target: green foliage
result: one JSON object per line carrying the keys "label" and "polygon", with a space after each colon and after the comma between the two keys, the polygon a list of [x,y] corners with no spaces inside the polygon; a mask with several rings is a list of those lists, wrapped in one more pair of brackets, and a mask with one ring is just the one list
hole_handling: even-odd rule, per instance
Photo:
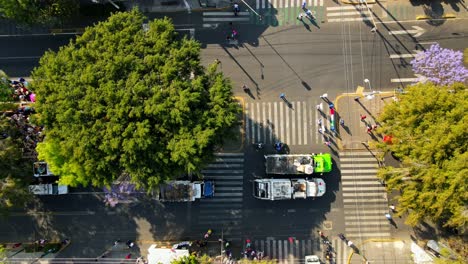
{"label": "green foliage", "polygon": [[[11,101],[13,91],[8,81],[8,77],[4,72],[0,70],[0,103],[7,102]],[[1,108],[0,110],[1,112]]]}
{"label": "green foliage", "polygon": [[186,256],[181,258],[177,260],[172,261],[171,264],[201,264],[201,263],[197,257],[192,255],[188,256]]}
{"label": "green foliage", "polygon": [[178,40],[170,19],[156,20],[150,23],[148,32],[142,30],[143,15],[134,10],[126,13],[116,13],[107,20],[87,29],[84,34],[57,52],[48,52],[40,59],[40,65],[33,73],[35,91],[37,95],[36,109],[40,114],[40,122],[46,126],[46,140],[38,146],[39,158],[47,161],[54,173],[61,176],[62,183],[74,186],[80,185],[108,186],[124,172],[128,173],[137,186],[150,190],[160,183],[185,173],[196,172],[213,157],[213,149],[229,136],[230,128],[236,124],[240,109],[233,98],[231,83],[213,66],[205,70],[200,64],[200,44],[193,40]]}
{"label": "green foliage", "polygon": [[466,66],[468,66],[468,49],[467,47],[464,51],[464,56],[463,54],[464,60],[465,67]]}
{"label": "green foliage", "polygon": [[468,197],[467,187],[468,163],[467,143],[468,137],[466,108],[468,110],[468,94],[464,85],[456,84],[450,87],[439,87],[427,82],[427,84],[418,84],[407,89],[407,93],[401,95],[398,102],[387,105],[379,118],[382,124],[381,131],[387,135],[392,135],[394,144],[385,147],[402,160],[404,168],[393,168],[389,167],[379,172],[379,176],[387,182],[389,189],[402,191],[399,200],[399,214],[408,213],[407,223],[414,225],[425,219],[440,223],[448,227],[462,227],[468,219],[464,213]]}
{"label": "green foliage", "polygon": [[26,25],[43,24],[57,24],[77,13],[79,9],[79,0],[20,0],[22,1],[14,0],[0,0],[0,15]]}
{"label": "green foliage", "polygon": [[27,187],[27,173],[31,174],[31,164],[22,158],[22,153],[21,148],[22,140],[21,135],[17,128],[4,116],[0,116],[0,213],[6,213],[10,208],[23,206],[24,204],[30,197]]}

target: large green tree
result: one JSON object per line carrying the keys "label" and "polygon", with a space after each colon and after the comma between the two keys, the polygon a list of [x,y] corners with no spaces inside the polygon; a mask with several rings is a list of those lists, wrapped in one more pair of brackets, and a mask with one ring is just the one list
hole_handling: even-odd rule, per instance
{"label": "large green tree", "polygon": [[79,0],[0,0],[0,16],[17,21],[17,22],[28,25],[41,24],[56,24],[64,21],[77,13],[79,9]]}
{"label": "large green tree", "polygon": [[216,63],[205,69],[200,63],[200,44],[194,40],[178,37],[173,25],[169,19],[150,21],[148,30],[143,30],[144,15],[134,10],[130,12],[114,14],[107,20],[87,29],[83,35],[60,49],[57,53],[49,51],[41,58],[39,66],[33,72],[33,87],[37,95],[36,108],[40,115],[40,122],[46,126],[46,140],[37,147],[40,158],[48,162],[52,171],[61,176],[62,183],[74,186],[79,184],[86,185],[90,183],[95,186],[108,185],[124,172],[129,174],[138,187],[153,188],[161,182],[183,174],[195,172],[212,158],[214,148],[220,144],[236,123],[240,109],[233,97],[231,83],[216,68]]}
{"label": "large green tree", "polygon": [[403,166],[399,168],[388,167],[380,171],[379,176],[386,180],[389,189],[401,191],[399,198],[399,214],[408,213],[407,222],[412,225],[416,225],[422,220],[430,220],[448,227],[462,227],[467,221],[466,207],[468,199],[468,155],[467,151],[468,143],[468,116],[465,112],[468,108],[468,95],[466,85],[456,84],[450,87],[438,87],[431,83],[415,85],[407,88],[406,93],[400,95],[398,101],[385,106],[384,110],[378,119],[382,124],[381,132],[393,136],[393,145],[380,145],[391,152],[402,161]]}

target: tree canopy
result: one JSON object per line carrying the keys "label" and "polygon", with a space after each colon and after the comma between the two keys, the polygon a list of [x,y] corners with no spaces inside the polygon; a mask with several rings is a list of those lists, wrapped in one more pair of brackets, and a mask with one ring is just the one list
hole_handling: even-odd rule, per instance
{"label": "tree canopy", "polygon": [[464,67],[463,56],[462,52],[449,49],[443,48],[438,44],[433,44],[426,51],[418,53],[411,62],[414,73],[420,75],[424,79],[432,82],[438,85],[450,85],[456,82],[468,83],[468,69]]}
{"label": "tree canopy", "polygon": [[178,37],[173,25],[169,19],[155,20],[149,23],[149,29],[143,30],[144,15],[134,10],[130,12],[114,14],[107,20],[87,29],[83,34],[56,52],[48,51],[40,60],[40,64],[33,72],[33,86],[36,93],[36,109],[39,113],[41,124],[45,125],[45,141],[37,147],[39,158],[48,162],[52,172],[61,176],[61,182],[72,186],[80,185],[108,186],[123,173],[131,174],[131,180],[138,186],[149,190],[163,181],[188,173],[196,172],[213,157],[213,149],[224,141],[237,121],[240,108],[233,97],[231,83],[216,68],[216,63],[205,69],[200,63],[200,44],[194,40]]}
{"label": "tree canopy", "polygon": [[59,23],[77,13],[79,9],[79,4],[78,0],[20,0],[22,1],[14,0],[0,0],[0,16],[2,16],[16,21],[22,24],[30,25],[39,24],[54,24]]}
{"label": "tree canopy", "polygon": [[468,116],[465,111],[468,107],[468,96],[466,85],[458,84],[448,87],[440,87],[430,83],[408,86],[406,93],[399,95],[399,100],[386,106],[379,119],[382,125],[381,132],[387,135],[391,135],[393,144],[380,146],[389,150],[402,161],[403,168],[397,168],[387,167],[379,172],[379,176],[387,182],[389,189],[400,191],[399,202],[399,214],[408,213],[407,223],[415,225],[422,220],[430,220],[448,227],[460,227],[466,224],[468,217],[466,213],[466,206],[468,199],[467,185],[468,163],[467,143],[468,139]]}

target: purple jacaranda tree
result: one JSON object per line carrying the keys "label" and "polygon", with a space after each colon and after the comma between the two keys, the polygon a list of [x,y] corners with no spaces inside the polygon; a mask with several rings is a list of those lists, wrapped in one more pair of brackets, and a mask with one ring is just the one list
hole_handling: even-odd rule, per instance
{"label": "purple jacaranda tree", "polygon": [[433,44],[424,52],[419,52],[411,62],[412,68],[415,74],[420,75],[420,81],[430,81],[437,85],[450,85],[456,82],[466,83],[468,80],[468,69],[463,66],[463,52],[443,48],[438,44]]}
{"label": "purple jacaranda tree", "polygon": [[144,193],[137,190],[135,184],[131,183],[127,181],[121,181],[113,184],[109,187],[103,187],[103,192],[104,190],[105,197],[104,201],[106,205],[113,207],[120,203],[129,203],[135,200],[139,195]]}

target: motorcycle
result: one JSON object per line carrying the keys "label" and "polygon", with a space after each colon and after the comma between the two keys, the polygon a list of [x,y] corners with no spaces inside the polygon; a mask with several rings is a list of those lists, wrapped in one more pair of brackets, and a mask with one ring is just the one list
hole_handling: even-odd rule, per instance
{"label": "motorcycle", "polygon": [[281,142],[276,142],[274,145],[275,150],[279,153],[280,152],[283,150],[284,144]]}
{"label": "motorcycle", "polygon": [[211,229],[207,229],[209,230],[205,233],[204,238],[204,239],[208,239],[211,235],[212,234],[212,230]]}

